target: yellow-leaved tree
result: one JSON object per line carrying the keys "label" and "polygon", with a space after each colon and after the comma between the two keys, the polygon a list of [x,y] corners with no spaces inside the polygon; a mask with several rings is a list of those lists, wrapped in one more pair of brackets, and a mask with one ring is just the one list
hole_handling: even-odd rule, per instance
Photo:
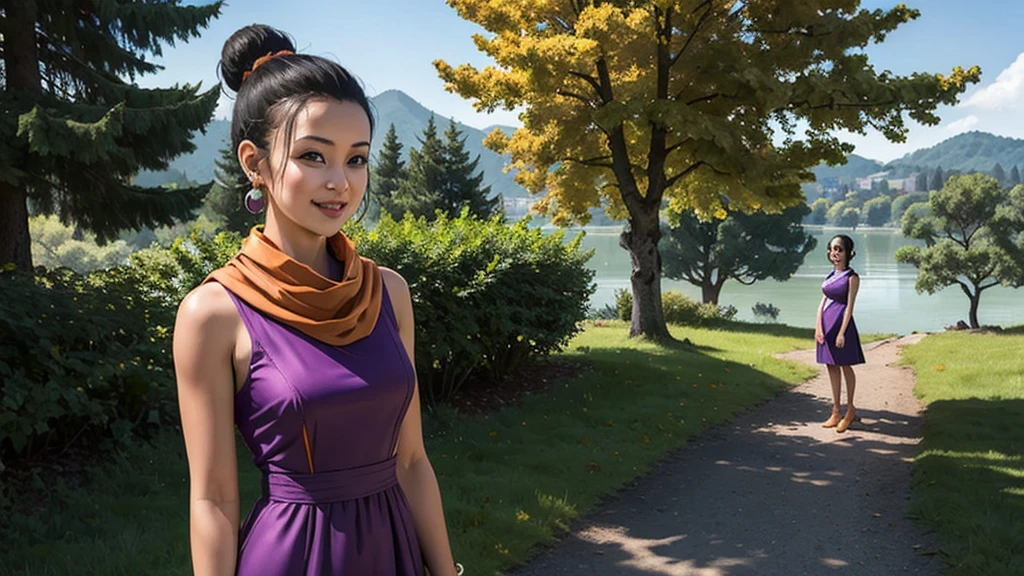
{"label": "yellow-leaved tree", "polygon": [[660,212],[665,207],[678,213],[693,211],[703,218],[724,217],[723,199],[731,210],[777,212],[804,200],[799,183],[814,179],[810,169],[821,162],[841,163],[854,148],[836,136],[837,129],[863,133],[870,126],[894,142],[906,138],[906,116],[924,124],[937,124],[936,107],[955,103],[968,84],[979,81],[980,69],[955,67],[948,76],[926,73],[904,76],[874,70],[863,50],[920,13],[901,5],[887,11],[861,9],[857,0],[447,0],[462,18],[481,25],[488,33],[473,36],[477,47],[497,63],[481,70],[469,65],[453,66],[439,59],[434,63],[448,90],[474,100],[478,110],[521,109],[522,125],[511,138],[497,130],[484,141],[491,150],[510,154],[517,181],[534,193],[546,192],[537,207],[560,223],[588,220],[588,209],[603,205],[610,216],[628,221],[620,242],[631,253],[633,305],[630,335],[670,339],[661,309]]}

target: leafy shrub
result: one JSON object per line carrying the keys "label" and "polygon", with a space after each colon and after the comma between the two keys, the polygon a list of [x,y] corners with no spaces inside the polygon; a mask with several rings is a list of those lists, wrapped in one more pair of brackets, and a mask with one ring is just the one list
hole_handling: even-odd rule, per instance
{"label": "leafy shrub", "polygon": [[755,317],[760,319],[766,322],[771,321],[773,322],[777,319],[780,309],[769,303],[767,304],[758,302],[752,307],[752,311]]}
{"label": "leafy shrub", "polygon": [[703,303],[698,306],[697,315],[701,322],[714,321],[716,320],[731,321],[737,313],[737,309],[731,305],[721,306],[711,303]]}
{"label": "leafy shrub", "polygon": [[592,282],[594,273],[585,266],[592,253],[581,251],[582,235],[566,243],[562,232],[546,235],[540,229],[530,229],[526,220],[508,227],[497,218],[483,222],[464,213],[454,220],[442,216],[431,222],[409,215],[397,222],[385,215],[371,232],[355,224],[349,233],[361,254],[399,272],[408,282],[415,306],[416,328],[416,365],[424,398],[429,402],[447,399],[456,394],[472,374],[480,372],[498,380],[515,369],[531,355],[546,354],[561,349],[578,330],[587,313],[587,303],[594,289]]}
{"label": "leafy shrub", "polygon": [[167,247],[155,246],[135,252],[129,258],[129,265],[120,272],[137,285],[139,290],[175,308],[188,292],[200,284],[209,273],[227,263],[241,249],[242,237],[233,231],[210,234],[198,227],[193,227],[186,235],[174,239]]}
{"label": "leafy shrub", "polygon": [[[685,295],[675,291],[665,291],[662,296],[662,302],[664,318],[667,323],[686,325],[699,325],[708,321],[717,320],[729,321],[733,319],[737,312],[734,306],[721,307],[711,303],[699,303]],[[619,319],[627,321],[631,320],[632,304],[632,295],[629,290],[619,289],[615,291],[616,307]]]}
{"label": "leafy shrub", "polygon": [[669,323],[683,325],[694,325],[699,324],[701,319],[698,313],[700,303],[679,292],[673,291],[667,291],[662,294],[662,304],[665,321]]}
{"label": "leafy shrub", "polygon": [[173,380],[168,334],[173,312],[139,292],[127,276],[112,271],[83,276],[65,268],[31,275],[11,270],[0,272],[0,290],[5,296],[0,302],[0,453],[5,457],[31,456],[48,448],[63,448],[75,442],[91,442],[123,437],[132,431],[142,432],[175,411]]}
{"label": "leafy shrub", "polygon": [[633,304],[631,291],[627,289],[616,289],[614,293],[615,299],[615,305],[619,319],[625,321],[630,321],[631,319],[632,308]]}

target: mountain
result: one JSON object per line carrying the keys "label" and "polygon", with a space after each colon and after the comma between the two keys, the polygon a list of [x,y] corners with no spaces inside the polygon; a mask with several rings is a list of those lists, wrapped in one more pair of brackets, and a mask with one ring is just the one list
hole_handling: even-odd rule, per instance
{"label": "mountain", "polygon": [[[1008,174],[1016,164],[1024,171],[1024,140],[997,136],[982,132],[968,132],[948,139],[932,147],[919,150],[886,164],[854,154],[850,155],[846,164],[841,166],[819,165],[813,169],[817,182],[803,185],[809,201],[818,195],[818,188],[826,179],[835,178],[841,183],[853,185],[856,179],[883,171],[890,171],[889,178],[903,178],[921,170],[931,171],[940,166],[947,172],[952,169],[962,172],[982,171],[988,173],[998,162]],[[197,181],[206,182],[214,179],[214,160],[229,138],[230,122],[226,120],[213,120],[204,134],[197,134],[193,142],[197,148],[193,153],[179,157],[171,162],[167,172],[142,172],[135,180],[141,185],[156,186],[171,182]],[[389,125],[394,124],[406,158],[410,147],[420,147],[418,140],[432,112],[400,90],[388,90],[370,99],[376,122],[374,145],[370,153],[375,156]],[[491,126],[482,130],[456,123],[466,138],[466,148],[473,157],[480,155],[479,169],[484,172],[484,183],[507,198],[528,196],[527,191],[515,183],[513,175],[502,172],[508,158],[483,148],[482,139],[497,127],[510,135],[516,130],[507,126]],[[436,116],[435,120],[441,134],[447,127],[449,118]]]}
{"label": "mountain", "polygon": [[[394,124],[399,141],[403,143],[403,156],[408,157],[409,147],[420,148],[419,138],[433,112],[400,90],[388,90],[370,99],[376,114],[376,136],[371,152],[375,156],[390,124]],[[497,154],[483,147],[482,140],[495,128],[500,128],[510,135],[516,128],[501,126],[494,126],[481,130],[456,122],[456,125],[466,139],[465,147],[473,158],[480,154],[479,168],[484,174],[484,184],[490,186],[493,193],[499,193],[506,197],[524,197],[528,195],[525,189],[517,184],[512,173],[504,174],[503,169],[508,160],[507,156]],[[435,114],[435,121],[440,136],[448,128],[449,118]]]}
{"label": "mountain", "polygon": [[817,182],[821,182],[827,178],[836,178],[843,182],[853,182],[857,178],[862,178],[883,170],[883,164],[875,160],[871,160],[855,154],[851,154],[848,158],[846,164],[837,166],[829,166],[825,164],[821,164],[812,170],[816,176]]}
{"label": "mountain", "polygon": [[[197,148],[194,152],[178,157],[170,163],[168,170],[160,172],[141,172],[135,180],[139,185],[156,186],[171,182],[189,180],[206,183],[214,179],[214,162],[220,151],[230,140],[230,121],[217,119],[208,124],[205,134],[197,134],[193,141]],[[407,159],[409,147],[420,148],[419,138],[433,112],[399,90],[388,90],[370,99],[375,118],[375,136],[370,156],[376,155],[389,125],[394,123],[399,140],[403,143],[403,154]],[[496,127],[510,134],[516,129],[504,126],[496,126],[480,130],[457,122],[457,126],[462,132],[466,140],[465,148],[472,156],[481,155],[478,168],[484,172],[484,184],[491,186],[493,193],[500,193],[507,197],[524,197],[528,195],[525,189],[516,184],[513,173],[505,174],[502,170],[508,158],[483,148],[482,139]],[[448,128],[449,118],[436,115],[435,119],[440,135]]]}
{"label": "mountain", "polygon": [[970,172],[990,172],[998,162],[1008,174],[1014,165],[1024,165],[1024,140],[997,136],[983,132],[972,131],[955,136],[932,147],[915,151],[886,165],[884,169],[892,171],[892,178],[904,177],[923,168],[931,170],[941,166],[944,171],[955,170],[965,173]]}

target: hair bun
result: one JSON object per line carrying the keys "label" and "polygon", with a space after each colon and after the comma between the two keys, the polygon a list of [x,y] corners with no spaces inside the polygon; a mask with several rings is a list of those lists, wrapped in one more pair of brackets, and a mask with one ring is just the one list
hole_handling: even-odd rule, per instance
{"label": "hair bun", "polygon": [[222,50],[220,65],[222,79],[231,90],[237,92],[243,81],[243,75],[250,70],[257,59],[268,54],[284,50],[295,51],[294,44],[288,35],[282,31],[262,24],[254,24],[239,29],[225,41]]}

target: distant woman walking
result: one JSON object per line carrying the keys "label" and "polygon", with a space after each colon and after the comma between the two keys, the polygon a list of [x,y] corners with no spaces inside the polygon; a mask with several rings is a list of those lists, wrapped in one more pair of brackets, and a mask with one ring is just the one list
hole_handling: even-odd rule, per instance
{"label": "distant woman walking", "polygon": [[[854,397],[857,380],[852,366],[866,362],[853,316],[854,304],[859,287],[859,275],[848,265],[855,255],[853,239],[846,235],[837,235],[829,243],[827,255],[835,268],[826,277],[822,285],[823,297],[818,309],[816,325],[817,362],[827,366],[833,394],[833,408],[830,418],[822,425],[827,428],[835,427],[838,433],[845,432],[856,418]],[[845,377],[847,388],[847,407],[845,415],[840,419],[841,379]]]}

